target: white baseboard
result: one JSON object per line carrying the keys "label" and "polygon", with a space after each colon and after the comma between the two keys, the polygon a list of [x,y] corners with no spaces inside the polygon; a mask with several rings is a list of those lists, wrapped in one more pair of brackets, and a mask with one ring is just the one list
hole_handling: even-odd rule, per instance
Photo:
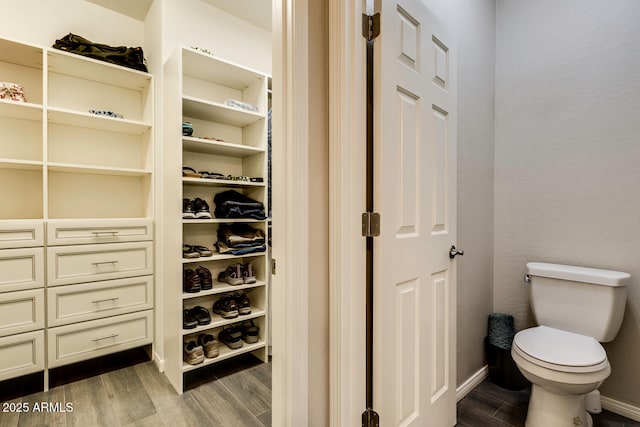
{"label": "white baseboard", "polygon": [[601,399],[602,407],[608,411],[612,412],[630,419],[640,422],[640,408],[621,402],[615,400],[604,396],[602,396]]}
{"label": "white baseboard", "polygon": [[485,379],[488,377],[488,366],[486,365],[475,373],[456,389],[456,400],[457,402],[462,399]]}
{"label": "white baseboard", "polygon": [[160,372],[164,372],[165,362],[163,359],[161,359],[157,353],[154,353],[153,356],[153,361],[157,367],[159,371]]}

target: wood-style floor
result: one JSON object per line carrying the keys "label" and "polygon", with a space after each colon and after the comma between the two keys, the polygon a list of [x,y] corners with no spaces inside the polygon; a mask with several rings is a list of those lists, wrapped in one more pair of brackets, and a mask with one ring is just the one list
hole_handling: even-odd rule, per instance
{"label": "wood-style floor", "polygon": [[[271,364],[261,362],[249,354],[239,358],[194,371],[194,375],[187,379],[190,388],[181,396],[176,393],[164,375],[160,373],[154,363],[147,361],[52,388],[47,392],[41,392],[2,402],[7,411],[0,412],[0,427],[53,426],[76,426],[80,427],[107,426],[202,427],[206,426],[233,427],[271,427]],[[73,410],[65,412],[58,408],[50,414],[42,410],[42,402],[73,404]],[[22,405],[28,406],[29,412],[17,412]]]}
{"label": "wood-style floor", "polygon": [[[7,393],[24,394],[19,386],[7,382],[1,383],[0,396],[0,427],[31,426],[67,426],[90,427],[94,426],[241,427],[260,427],[271,426],[271,363],[266,364],[249,355],[194,371],[185,380],[189,389],[181,396],[176,393],[164,375],[159,372],[154,364],[134,354],[125,354],[116,364],[121,363],[122,367],[114,369],[114,362],[80,365],[52,372],[53,386],[49,392],[39,392],[8,400]],[[528,391],[509,391],[485,380],[457,404],[458,427],[524,427],[529,397]],[[603,410],[602,414],[594,415],[594,427],[640,427],[640,423]],[[60,405],[51,412],[42,411],[42,402]],[[65,403],[73,404],[72,412],[60,410]],[[16,412],[19,407],[29,407],[29,412]],[[34,411],[37,403],[40,412]]]}
{"label": "wood-style floor", "polygon": [[[528,389],[521,391],[510,391],[497,386],[489,380],[485,380],[457,404],[457,427],[524,427],[529,399]],[[604,410],[601,414],[593,415],[594,427],[640,427],[640,423]]]}

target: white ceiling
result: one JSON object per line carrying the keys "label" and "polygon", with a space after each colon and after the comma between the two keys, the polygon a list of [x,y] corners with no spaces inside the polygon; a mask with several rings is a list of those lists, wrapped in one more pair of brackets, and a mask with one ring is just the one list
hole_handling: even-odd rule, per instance
{"label": "white ceiling", "polygon": [[153,0],[87,0],[87,1],[123,14],[141,21],[145,19],[147,13],[153,2]]}
{"label": "white ceiling", "polygon": [[234,15],[270,32],[271,30],[272,0],[201,0],[211,5],[228,13]]}
{"label": "white ceiling", "polygon": [[[249,22],[267,31],[271,31],[272,0],[201,0],[204,2],[226,12]],[[143,21],[154,0],[85,0],[87,1],[134,18]]]}

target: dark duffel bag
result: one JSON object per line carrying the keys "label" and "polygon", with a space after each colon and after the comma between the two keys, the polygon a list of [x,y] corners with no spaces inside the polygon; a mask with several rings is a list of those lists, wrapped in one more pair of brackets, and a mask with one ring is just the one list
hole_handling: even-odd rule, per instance
{"label": "dark duffel bag", "polygon": [[128,47],[124,46],[114,47],[108,45],[95,43],[75,34],[70,33],[57,41],[53,46],[54,48],[108,62],[118,65],[135,69],[141,71],[148,72],[145,62],[142,47]]}

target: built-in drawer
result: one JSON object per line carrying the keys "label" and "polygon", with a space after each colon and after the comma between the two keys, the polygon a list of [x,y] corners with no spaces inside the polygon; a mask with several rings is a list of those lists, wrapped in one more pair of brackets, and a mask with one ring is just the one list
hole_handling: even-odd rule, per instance
{"label": "built-in drawer", "polygon": [[0,221],[0,249],[34,247],[43,246],[44,238],[44,226],[42,221],[22,220],[7,220],[5,221]]}
{"label": "built-in drawer", "polygon": [[23,249],[6,249],[0,250],[0,292],[5,292],[39,288],[44,286],[44,252],[43,248],[25,248]]}
{"label": "built-in drawer", "polygon": [[47,333],[48,339],[48,367],[55,367],[96,357],[151,343],[153,335],[153,310],[121,315],[119,316],[68,325],[48,329]]}
{"label": "built-in drawer", "polygon": [[44,289],[37,289],[33,290],[13,292],[0,294],[0,336],[3,336],[32,331],[44,328]]}
{"label": "built-in drawer", "polygon": [[90,220],[53,220],[47,222],[47,246],[64,245],[70,245],[104,243],[113,243],[137,241],[145,241],[153,239],[153,221],[148,219],[94,219]]}
{"label": "built-in drawer", "polygon": [[153,274],[153,249],[152,242],[133,242],[129,243],[115,243],[91,245],[47,247],[47,267],[48,286],[54,286],[85,282],[98,281]]}
{"label": "built-in drawer", "polygon": [[44,370],[44,331],[36,331],[4,337],[0,338],[0,381]]}
{"label": "built-in drawer", "polygon": [[153,276],[142,276],[132,278],[120,279],[82,284],[53,287],[47,290],[48,296],[48,327],[59,326],[81,321],[85,321],[149,309],[153,308]]}

